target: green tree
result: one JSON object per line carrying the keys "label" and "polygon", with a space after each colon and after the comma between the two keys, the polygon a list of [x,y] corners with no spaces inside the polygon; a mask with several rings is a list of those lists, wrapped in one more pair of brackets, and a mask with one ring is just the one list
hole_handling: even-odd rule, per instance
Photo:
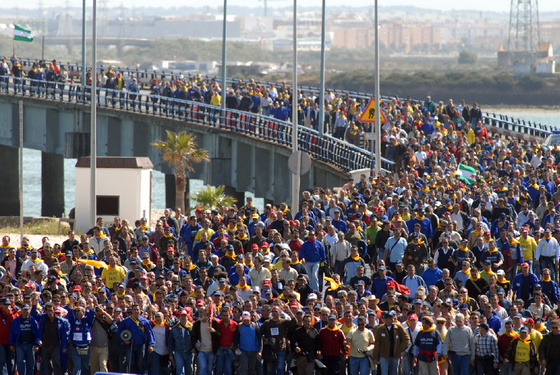
{"label": "green tree", "polygon": [[193,163],[199,163],[203,161],[209,161],[210,159],[206,150],[197,148],[196,137],[192,134],[187,134],[185,130],[177,134],[171,131],[167,131],[167,140],[158,140],[152,143],[152,146],[161,151],[164,162],[165,161],[174,168],[176,191],[176,207],[181,209],[184,213],[185,203],[185,192],[187,191],[188,183],[187,171],[194,172]]}
{"label": "green tree", "polygon": [[207,209],[211,210],[213,209],[217,209],[222,206],[227,207],[231,206],[237,202],[237,198],[224,194],[225,186],[218,186],[213,191],[211,186],[207,185],[206,187],[189,196],[189,198],[197,202],[196,208]]}
{"label": "green tree", "polygon": [[458,59],[458,63],[461,64],[474,64],[478,61],[478,57],[476,53],[471,51],[465,50],[464,50],[460,52]]}

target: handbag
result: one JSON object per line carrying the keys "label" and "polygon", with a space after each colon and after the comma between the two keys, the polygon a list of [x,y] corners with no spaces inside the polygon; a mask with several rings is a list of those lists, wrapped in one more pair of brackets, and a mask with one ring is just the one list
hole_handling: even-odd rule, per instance
{"label": "handbag", "polygon": [[89,346],[81,347],[76,346],[76,350],[79,356],[85,356],[89,354]]}
{"label": "handbag", "polygon": [[277,354],[273,347],[269,344],[265,344],[264,346],[263,344],[262,358],[265,362],[272,363],[276,361],[277,359]]}

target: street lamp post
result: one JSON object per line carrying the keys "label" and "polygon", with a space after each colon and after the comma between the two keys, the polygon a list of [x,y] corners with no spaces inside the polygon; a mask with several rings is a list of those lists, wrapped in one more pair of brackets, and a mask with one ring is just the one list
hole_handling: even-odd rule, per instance
{"label": "street lamp post", "polygon": [[326,0],[322,0],[322,16],[321,39],[321,52],[320,83],[319,104],[320,108],[318,130],[319,128],[319,136],[323,137],[324,129],[325,99],[324,101],[325,93],[325,34],[326,32],[325,27],[326,21],[325,23],[326,13],[325,15],[326,7]]}
{"label": "street lamp post", "polygon": [[225,120],[226,116],[225,112],[226,104],[226,87],[227,89],[226,81],[226,68],[227,36],[227,0],[224,0],[223,11],[223,26],[222,49],[222,68],[221,72],[222,76],[221,89],[221,113],[222,119],[221,121],[224,126],[225,124]]}
{"label": "street lamp post", "polygon": [[[298,105],[297,82],[297,0],[294,0],[293,5],[293,76],[292,99],[292,153],[298,153]],[[299,199],[301,164],[301,157],[297,157],[297,162],[296,173],[292,175],[292,215],[295,216],[299,209],[298,205]]]}
{"label": "street lamp post", "polygon": [[375,170],[377,175],[381,170],[381,136],[380,113],[381,110],[380,105],[380,88],[379,55],[379,25],[378,4],[378,0],[375,0],[375,94],[375,130]]}
{"label": "street lamp post", "polygon": [[93,0],[92,27],[92,74],[91,97],[91,148],[90,169],[91,173],[90,194],[90,213],[92,226],[96,221],[96,169],[97,147],[96,136],[97,138],[97,70],[96,66],[97,52],[97,32],[96,28],[97,24],[96,6],[97,0]]}

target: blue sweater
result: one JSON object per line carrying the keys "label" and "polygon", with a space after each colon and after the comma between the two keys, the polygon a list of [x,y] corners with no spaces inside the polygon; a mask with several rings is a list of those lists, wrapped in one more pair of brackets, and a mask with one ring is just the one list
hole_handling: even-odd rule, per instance
{"label": "blue sweater", "polygon": [[317,239],[312,242],[306,240],[302,245],[300,250],[301,258],[308,262],[314,263],[319,262],[324,262],[326,258],[324,249],[322,245]]}

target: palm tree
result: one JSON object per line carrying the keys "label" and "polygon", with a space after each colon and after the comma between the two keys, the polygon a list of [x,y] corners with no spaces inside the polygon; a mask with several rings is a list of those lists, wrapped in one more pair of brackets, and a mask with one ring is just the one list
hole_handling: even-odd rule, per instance
{"label": "palm tree", "polygon": [[191,196],[188,197],[197,202],[196,208],[207,209],[218,209],[220,206],[229,207],[236,203],[237,198],[224,194],[225,186],[219,186],[212,190],[211,186],[207,185],[205,189],[204,188],[198,191]]}
{"label": "palm tree", "polygon": [[174,167],[176,190],[176,207],[181,209],[184,213],[185,203],[185,194],[188,184],[188,180],[186,171],[194,172],[193,163],[199,163],[203,161],[210,161],[207,150],[199,149],[196,143],[196,137],[192,134],[188,134],[184,131],[177,133],[167,130],[167,140],[158,140],[152,143],[152,146],[160,150],[164,161]]}

